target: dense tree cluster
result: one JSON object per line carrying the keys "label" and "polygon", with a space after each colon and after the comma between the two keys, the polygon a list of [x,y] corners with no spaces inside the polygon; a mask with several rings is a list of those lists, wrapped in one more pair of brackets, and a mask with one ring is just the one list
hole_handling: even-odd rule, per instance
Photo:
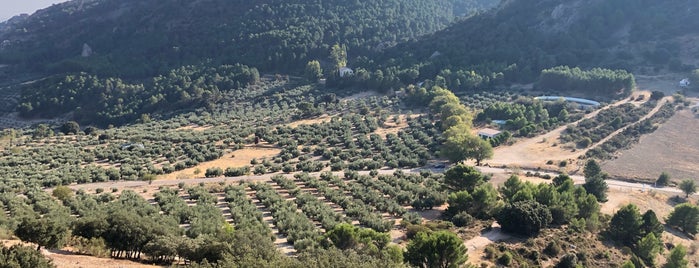
{"label": "dense tree cluster", "polygon": [[[382,166],[418,166],[435,154],[436,142],[440,132],[428,118],[398,117],[396,124],[406,120],[409,126],[407,130],[389,134],[385,140],[379,135],[371,135],[372,130],[389,120],[389,116],[395,113],[397,102],[389,97],[377,97],[339,102],[338,97],[316,86],[299,86],[294,82],[281,78],[268,80],[241,90],[222,92],[223,100],[210,109],[200,109],[177,115],[167,115],[167,119],[157,118],[143,120],[138,124],[102,129],[87,126],[76,135],[72,134],[66,135],[54,130],[51,126],[42,124],[28,130],[16,130],[13,144],[30,145],[39,149],[5,151],[1,160],[0,171],[13,184],[36,183],[46,186],[115,180],[147,180],[154,175],[166,174],[194,167],[200,163],[220,158],[227,152],[239,149],[245,144],[253,144],[255,140],[250,136],[264,137],[265,130],[269,127],[269,122],[284,123],[293,120],[298,116],[293,107],[306,100],[314,103],[314,109],[332,114],[348,111],[364,112],[368,121],[358,120],[351,114],[351,125],[342,125],[342,131],[327,132],[327,128],[311,137],[312,128],[284,128],[311,145],[302,152],[292,143],[279,145],[286,147],[291,154],[283,154],[272,161],[262,161],[261,165],[244,167],[220,167],[227,176],[242,176],[255,170],[262,173],[279,171],[286,165],[286,171],[293,172],[297,166],[310,170],[325,166],[327,162],[306,161],[317,153],[327,152],[336,170],[343,169],[353,162],[353,169],[375,169]],[[342,153],[335,150],[326,150],[329,144],[311,144],[324,134],[335,136],[350,147]],[[373,147],[368,149],[383,156],[386,160],[370,157],[365,147],[370,139]],[[346,144],[345,130],[351,130],[359,140]],[[330,138],[334,147],[338,145],[336,139]],[[294,155],[303,159],[296,162]]]}
{"label": "dense tree cluster", "polygon": [[[23,89],[20,111],[22,115],[27,117],[42,116],[50,117],[73,111],[75,120],[105,126],[109,124],[122,124],[134,121],[144,114],[188,108],[187,109],[210,106],[221,100],[224,92],[241,90],[247,86],[256,84],[261,80],[257,69],[238,64],[236,65],[222,65],[217,67],[197,66],[187,66],[172,70],[168,74],[155,77],[145,83],[130,83],[118,78],[102,78],[84,73],[49,79],[30,85]],[[63,133],[78,133],[74,128],[68,128]]]}
{"label": "dense tree cluster", "polygon": [[543,89],[550,89],[580,92],[595,96],[602,96],[610,98],[615,98],[620,95],[622,97],[628,96],[635,87],[635,80],[634,75],[623,70],[614,70],[595,68],[588,71],[581,70],[579,67],[571,68],[567,66],[560,66],[549,69],[542,70],[537,86]]}
{"label": "dense tree cluster", "polygon": [[415,101],[420,100],[424,103],[428,103],[431,117],[437,120],[442,130],[444,130],[443,137],[444,141],[439,154],[455,163],[474,158],[479,166],[481,161],[492,157],[492,146],[489,142],[478,137],[472,134],[470,130],[472,126],[473,116],[466,106],[462,104],[457,96],[452,92],[446,89],[435,86],[428,91],[423,89],[412,91],[410,97]]}
{"label": "dense tree cluster", "polygon": [[13,268],[17,267],[18,268],[28,267],[41,268],[52,268],[56,266],[38,251],[31,248],[19,245],[13,245],[15,246],[8,247],[2,246],[0,249],[0,263],[2,263],[2,267]]}
{"label": "dense tree cluster", "polygon": [[[311,59],[325,59],[331,46],[338,43],[346,45],[352,58],[378,51],[441,29],[457,18],[497,5],[497,1],[486,0],[470,1],[459,0],[419,1],[393,0],[385,2],[366,2],[326,1],[319,2],[266,0],[260,3],[213,1],[186,4],[165,2],[143,3],[139,1],[103,1],[86,4],[69,3],[49,9],[28,18],[0,33],[3,40],[12,40],[0,56],[0,60],[23,64],[31,70],[53,72],[76,71],[91,71],[104,75],[117,74],[140,77],[157,74],[172,67],[199,63],[203,59],[213,59],[219,63],[243,63],[267,70],[286,72],[300,70]],[[91,36],[88,44],[95,53],[87,58],[77,58],[86,40],[78,36]],[[113,15],[109,21],[101,19],[114,10],[132,10],[138,11]],[[23,29],[30,31],[30,36]]]}
{"label": "dense tree cluster", "polygon": [[[333,117],[329,122],[298,126],[294,128],[286,126],[278,126],[272,130],[266,129],[259,133],[261,138],[271,143],[276,143],[283,149],[279,156],[273,160],[276,164],[295,165],[288,168],[289,172],[295,170],[310,172],[317,172],[326,166],[322,165],[327,161],[333,170],[340,170],[347,168],[354,170],[373,170],[386,166],[394,168],[403,167],[416,167],[425,165],[427,160],[433,157],[433,152],[438,143],[437,139],[441,132],[428,118],[418,117],[405,119],[409,128],[393,133],[387,133],[384,138],[374,132],[388,121],[389,117],[386,113],[364,115],[356,114],[339,117]],[[322,161],[308,161],[309,158],[320,156]],[[302,146],[308,151],[303,151],[297,147]]]}
{"label": "dense tree cluster", "polygon": [[668,225],[679,229],[688,234],[692,235],[696,235],[699,231],[699,209],[696,205],[686,204],[681,204],[674,208],[668,217],[667,222]]}
{"label": "dense tree cluster", "polygon": [[[638,208],[633,203],[623,207],[615,213],[610,222],[609,228],[606,232],[611,239],[624,246],[630,247],[637,258],[636,262],[641,261],[643,263],[636,263],[637,267],[641,267],[644,265],[655,266],[655,257],[662,249],[661,235],[664,229],[657,218],[654,212],[650,209],[641,215]],[[636,259],[632,257],[632,262]]]}
{"label": "dense tree cluster", "polygon": [[[613,2],[602,2],[572,7],[558,0],[545,0],[533,5],[526,1],[510,1],[487,13],[458,22],[439,32],[414,42],[403,43],[383,53],[368,66],[379,66],[384,70],[393,69],[398,71],[414,69],[419,75],[415,80],[440,79],[448,83],[450,88],[458,89],[479,80],[483,81],[532,82],[538,78],[541,70],[565,65],[589,68],[602,66],[611,69],[631,70],[635,68],[644,70],[668,68],[679,71],[689,71],[693,66],[683,64],[678,51],[681,46],[680,41],[670,41],[669,36],[679,36],[698,31],[696,23],[683,23],[693,17],[686,4],[677,2],[669,5],[661,1],[644,1],[628,0]],[[628,83],[610,83],[599,80],[606,88],[582,88],[584,92],[601,92],[612,95],[617,92],[603,91],[610,88],[631,90]],[[676,18],[672,20],[660,19],[666,17]],[[655,41],[662,36],[662,42]],[[620,31],[629,35],[619,35]]]}
{"label": "dense tree cluster", "polygon": [[[80,191],[75,195],[69,196],[59,203],[42,191],[26,191],[26,198],[19,198],[12,194],[3,194],[0,198],[9,210],[10,218],[0,218],[0,228],[14,229],[18,236],[28,242],[34,242],[43,247],[62,247],[67,235],[72,233],[71,243],[82,243],[77,247],[90,254],[102,248],[110,252],[113,257],[140,259],[144,255],[151,260],[160,263],[171,263],[178,259],[197,265],[216,263],[244,267],[268,267],[266,263],[280,263],[295,264],[294,259],[281,256],[276,250],[268,223],[262,219],[262,215],[246,191],[253,188],[257,198],[273,212],[274,224],[299,249],[315,254],[314,258],[323,258],[336,247],[357,258],[349,261],[357,265],[382,261],[392,267],[400,266],[403,260],[401,250],[389,245],[389,234],[355,226],[344,223],[336,224],[323,235],[309,219],[322,220],[322,214],[340,215],[331,209],[324,211],[311,209],[328,205],[309,193],[297,193],[297,201],[287,201],[268,185],[260,184],[234,186],[221,184],[178,189],[162,188],[156,194],[152,204],[133,192],[126,190],[120,193],[118,197],[108,193],[93,195]],[[4,264],[24,263],[18,267],[53,267],[35,250],[14,247],[4,248],[0,256]],[[230,208],[231,226],[223,220],[221,208],[213,206],[221,200],[211,193],[224,193],[223,200]],[[278,177],[274,180],[290,189],[296,184],[289,180]],[[312,258],[301,251],[299,259]],[[374,209],[373,205],[357,208],[363,210]],[[37,222],[46,219],[57,223]],[[297,207],[304,212],[299,214]]]}
{"label": "dense tree cluster", "polygon": [[551,102],[543,102],[527,98],[521,98],[512,103],[499,102],[489,106],[477,114],[475,120],[478,122],[483,122],[487,123],[493,120],[501,120],[505,121],[503,128],[517,136],[530,136],[553,129],[565,123],[576,121],[582,117],[580,111],[568,106],[565,102],[561,101]]}
{"label": "dense tree cluster", "polygon": [[452,191],[448,198],[448,206],[444,216],[456,223],[462,221],[470,216],[485,220],[495,218],[505,231],[526,235],[537,235],[541,229],[554,225],[568,224],[577,231],[597,231],[601,225],[599,206],[597,198],[580,186],[575,186],[572,179],[564,174],[555,177],[550,184],[543,183],[536,185],[530,182],[524,182],[516,176],[510,177],[499,189],[495,189],[480,173],[473,168],[461,165],[457,165],[446,171],[444,178],[444,186]]}
{"label": "dense tree cluster", "polygon": [[405,255],[407,262],[417,267],[433,267],[454,268],[459,267],[465,263],[468,258],[467,250],[460,238],[453,233],[446,231],[432,232],[434,233],[419,232],[410,242],[407,247]]}

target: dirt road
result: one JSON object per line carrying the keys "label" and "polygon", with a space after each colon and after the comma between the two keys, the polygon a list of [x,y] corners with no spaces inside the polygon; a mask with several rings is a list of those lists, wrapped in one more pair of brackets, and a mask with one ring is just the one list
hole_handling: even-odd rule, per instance
{"label": "dirt road", "polygon": [[[159,180],[155,180],[151,183],[144,181],[115,181],[81,184],[73,184],[68,187],[74,190],[78,190],[93,191],[99,188],[106,190],[113,188],[124,189],[131,189],[156,188],[163,186],[175,186],[180,183],[184,183],[188,185],[203,183],[217,183],[221,182],[232,183],[244,181],[261,181],[270,180],[272,176],[281,174],[291,178],[294,174],[273,173],[275,174],[252,175],[248,176],[234,177],[201,178],[183,179]],[[379,174],[392,174],[398,170],[405,172],[420,172],[416,169],[383,169],[378,170]],[[309,173],[315,176],[319,176],[321,172]],[[359,171],[360,174],[369,174],[369,171]],[[343,174],[343,172],[332,172],[335,174]]]}
{"label": "dirt road", "polygon": [[[552,161],[555,163],[571,159],[575,159],[587,153],[590,149],[595,148],[614,137],[628,128],[636,124],[637,122],[630,124],[611,133],[611,134],[585,149],[576,149],[574,150],[563,148],[558,143],[560,136],[569,125],[576,125],[586,119],[592,118],[598,115],[601,111],[630,102],[628,98],[624,99],[586,115],[581,119],[570,124],[557,128],[550,132],[535,137],[522,140],[511,146],[502,146],[495,149],[493,159],[487,161],[489,164],[499,166],[515,165],[520,167],[533,168],[545,166],[545,162]],[[648,113],[638,120],[638,122],[645,120],[656,114],[662,107],[666,103],[673,97],[666,97],[657,102],[656,106]]]}
{"label": "dirt road", "polygon": [[499,224],[495,222],[491,225],[491,229],[487,231],[482,233],[478,236],[464,242],[467,249],[468,259],[471,263],[478,262],[482,258],[485,247],[493,243],[505,240],[512,238],[511,236],[503,232],[502,231]]}
{"label": "dirt road", "polygon": [[554,145],[558,145],[558,139],[565,129],[570,125],[576,125],[586,119],[592,118],[598,115],[601,111],[630,102],[626,97],[625,99],[612,104],[587,114],[581,119],[573,123],[564,125],[544,134],[531,138],[522,139],[510,146],[500,146],[495,149],[493,159],[486,161],[492,165],[510,165],[515,164],[519,166],[530,167],[541,166],[549,160],[564,160],[569,159],[572,152]]}

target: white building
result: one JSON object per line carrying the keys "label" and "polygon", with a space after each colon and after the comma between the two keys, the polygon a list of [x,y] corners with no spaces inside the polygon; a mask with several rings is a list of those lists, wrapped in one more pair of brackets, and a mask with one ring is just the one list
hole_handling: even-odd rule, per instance
{"label": "white building", "polygon": [[350,76],[354,75],[354,73],[352,69],[347,67],[342,67],[339,69],[339,73],[340,77],[343,77]]}
{"label": "white building", "polygon": [[688,78],[686,78],[682,79],[679,83],[679,86],[685,88],[689,87],[690,83],[690,82]]}
{"label": "white building", "polygon": [[485,128],[478,131],[478,136],[484,139],[491,139],[496,137],[502,133],[501,131],[493,129],[487,128]]}

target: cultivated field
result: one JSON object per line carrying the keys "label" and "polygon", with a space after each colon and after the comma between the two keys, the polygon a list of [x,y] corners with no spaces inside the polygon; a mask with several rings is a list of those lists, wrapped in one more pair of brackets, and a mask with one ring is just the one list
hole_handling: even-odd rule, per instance
{"label": "cultivated field", "polygon": [[[574,144],[565,144],[559,139],[569,126],[575,126],[586,120],[595,118],[601,112],[605,110],[629,103],[638,107],[644,104],[646,101],[632,101],[628,98],[587,114],[580,120],[567,125],[562,126],[544,134],[529,138],[524,138],[517,141],[511,146],[500,146],[495,148],[493,158],[485,162],[491,165],[498,166],[519,167],[531,169],[541,168],[550,169],[558,169],[560,161],[568,161],[571,165],[567,165],[562,171],[571,172],[577,170],[577,163],[576,159],[584,155],[589,150],[598,146],[619,133],[636,122],[629,122],[626,126],[619,129],[584,149],[577,149]],[[660,101],[653,109],[637,121],[641,121],[655,114],[660,108],[664,102]],[[648,99],[649,92],[637,92],[632,99],[636,100],[639,95],[644,95],[644,100]]]}
{"label": "cultivated field", "polygon": [[631,149],[626,151],[620,152],[618,158],[602,164],[603,170],[616,177],[650,181],[654,181],[663,170],[667,172],[676,180],[687,178],[697,179],[699,172],[699,141],[699,120],[689,109],[679,112],[667,122],[659,127],[654,133],[641,137],[640,142]]}

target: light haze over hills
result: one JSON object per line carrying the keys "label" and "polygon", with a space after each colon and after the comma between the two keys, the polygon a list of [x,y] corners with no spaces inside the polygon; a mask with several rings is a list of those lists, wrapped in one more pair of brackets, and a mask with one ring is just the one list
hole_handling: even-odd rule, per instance
{"label": "light haze over hills", "polygon": [[0,21],[4,21],[16,15],[19,15],[24,13],[31,14],[37,10],[43,8],[48,7],[53,4],[64,2],[67,0],[0,0]]}

